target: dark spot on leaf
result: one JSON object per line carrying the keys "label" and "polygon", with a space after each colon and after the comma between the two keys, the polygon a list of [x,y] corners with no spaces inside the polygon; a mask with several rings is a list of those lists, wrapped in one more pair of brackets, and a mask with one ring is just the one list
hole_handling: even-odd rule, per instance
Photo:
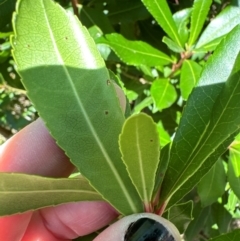
{"label": "dark spot on leaf", "polygon": [[153,142],[152,138],[150,141],[151,142]]}
{"label": "dark spot on leaf", "polygon": [[106,115],[110,114],[109,113],[106,109],[105,114]]}
{"label": "dark spot on leaf", "polygon": [[110,85],[111,84],[110,80],[107,80],[107,85]]}
{"label": "dark spot on leaf", "polygon": [[68,37],[65,37],[66,40],[68,40]]}
{"label": "dark spot on leaf", "polygon": [[31,45],[27,44],[27,47],[30,48],[30,46]]}

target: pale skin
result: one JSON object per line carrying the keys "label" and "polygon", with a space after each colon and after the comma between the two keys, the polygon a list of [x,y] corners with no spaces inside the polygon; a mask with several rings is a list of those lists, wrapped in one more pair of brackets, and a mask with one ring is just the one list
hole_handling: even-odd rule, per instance
{"label": "pale skin", "polygon": [[[111,206],[105,202],[95,202],[86,202],[70,203],[43,209],[33,212],[29,212],[17,215],[9,216],[0,218],[0,240],[13,241],[65,241],[94,232],[100,228],[105,226],[115,219],[119,215]],[[18,172],[53,177],[67,177],[73,171],[74,167],[61,149],[57,146],[45,127],[42,120],[38,119],[18,133],[1,146],[0,155],[0,172]]]}
{"label": "pale skin", "polygon": [[[75,238],[89,234],[107,225],[117,219],[119,215],[117,211],[106,202],[95,201],[93,202],[80,202],[63,204],[55,207],[49,207],[36,211],[32,211],[16,215],[0,217],[0,240],[9,241],[69,241]],[[0,172],[15,172],[39,175],[49,177],[68,177],[75,168],[65,154],[56,144],[55,140],[51,137],[42,120],[38,119],[23,129],[6,142],[0,148]],[[142,214],[124,217],[107,228],[98,236],[93,241],[123,241],[126,231],[131,223],[142,217]],[[123,111],[126,103],[125,97],[119,87],[115,86]],[[150,219],[155,219],[162,223],[161,217],[151,214],[143,214],[145,217],[150,215]]]}

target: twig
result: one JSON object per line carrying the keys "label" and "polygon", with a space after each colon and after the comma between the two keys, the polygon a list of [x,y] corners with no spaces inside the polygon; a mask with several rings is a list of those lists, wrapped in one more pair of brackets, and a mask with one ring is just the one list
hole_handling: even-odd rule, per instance
{"label": "twig", "polygon": [[78,0],[71,0],[72,5],[74,14],[77,16],[78,16],[78,9],[77,4],[78,6]]}

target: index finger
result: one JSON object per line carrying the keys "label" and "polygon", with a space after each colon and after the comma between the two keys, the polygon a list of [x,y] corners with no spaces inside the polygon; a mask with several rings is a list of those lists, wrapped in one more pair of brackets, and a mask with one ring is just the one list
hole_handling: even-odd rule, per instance
{"label": "index finger", "polygon": [[54,139],[52,138],[41,119],[37,119],[37,120],[26,127],[10,139],[0,147],[0,172],[21,172],[30,174],[34,174],[46,176],[57,177],[64,177],[69,176],[72,171],[73,171],[74,167],[70,162],[68,158],[64,153],[57,145]]}

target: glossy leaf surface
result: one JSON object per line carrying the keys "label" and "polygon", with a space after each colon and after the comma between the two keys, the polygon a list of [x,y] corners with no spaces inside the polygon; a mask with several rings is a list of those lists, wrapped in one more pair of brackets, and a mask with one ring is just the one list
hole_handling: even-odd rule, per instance
{"label": "glossy leaf surface", "polygon": [[72,178],[48,178],[37,176],[24,174],[14,173],[0,173],[0,182],[1,180],[0,193],[1,196],[0,201],[0,216],[9,215],[24,212],[30,210],[34,210],[48,206],[52,206],[67,202],[88,201],[103,200],[100,194],[95,191],[90,185],[88,181],[84,177]]}
{"label": "glossy leaf surface", "polygon": [[121,156],[118,146],[118,139],[124,120],[124,114],[121,109],[113,84],[109,80],[109,74],[99,53],[93,41],[86,30],[71,13],[67,13],[57,4],[49,0],[38,0],[33,2],[29,0],[21,0],[18,5],[17,12],[14,16],[14,24],[15,36],[12,40],[13,52],[20,74],[29,96],[52,135],[56,139],[59,146],[63,149],[80,171],[90,182],[116,209],[125,214],[142,211],[141,201],[131,181],[121,160]]}
{"label": "glossy leaf surface", "polygon": [[158,79],[154,81],[151,87],[151,94],[156,105],[159,110],[169,107],[176,101],[177,95],[176,91],[172,84],[166,79]]}
{"label": "glossy leaf surface", "polygon": [[140,41],[132,41],[125,38],[122,35],[115,33],[111,34],[107,34],[105,37],[98,41],[98,43],[106,44],[110,46],[122,61],[130,65],[140,65],[155,66],[157,62],[158,65],[163,65],[171,63],[173,61],[167,55],[158,50],[154,48],[150,45],[144,42]]}
{"label": "glossy leaf surface", "polygon": [[152,118],[145,114],[141,113],[132,116],[127,119],[124,125],[119,141],[120,149],[122,154],[122,158],[127,168],[129,175],[145,205],[147,205],[151,202],[152,194],[155,182],[155,177],[159,161],[160,153],[160,147],[158,134],[156,125],[153,121]]}
{"label": "glossy leaf surface", "polygon": [[177,29],[177,28],[173,19],[172,14],[169,8],[168,4],[166,0],[142,0],[142,1],[148,10],[156,20],[158,23],[167,34],[173,40],[180,46],[184,45],[183,44],[180,39]]}
{"label": "glossy leaf surface", "polygon": [[209,10],[212,3],[212,0],[195,0],[193,6],[191,18],[190,34],[188,43],[191,47],[194,44],[198,37],[201,31],[205,21],[207,15]]}
{"label": "glossy leaf surface", "polygon": [[198,193],[200,197],[202,206],[204,207],[210,205],[218,200],[218,198],[222,196],[225,190],[226,182],[226,176],[223,164],[221,159],[219,159],[214,165],[208,173],[202,178],[197,187]]}
{"label": "glossy leaf surface", "polygon": [[204,31],[199,39],[199,40],[196,45],[196,49],[197,48],[201,47],[222,36],[230,32],[234,27],[240,23],[240,19],[239,17],[240,11],[240,7],[228,6],[215,18],[211,21]]}
{"label": "glossy leaf surface", "polygon": [[[239,50],[236,49],[236,44],[239,40],[238,37],[240,33],[240,27],[236,27],[221,44],[215,52],[213,56],[205,66],[197,86],[190,96],[181,119],[180,124],[173,142],[169,166],[162,186],[162,190],[161,194],[162,202],[170,197],[206,162],[209,161],[208,158],[212,158],[208,164],[208,168],[216,162],[218,158],[225,150],[223,144],[228,138],[239,130],[240,118],[239,114],[240,108],[240,95],[239,66],[240,59],[238,55]],[[194,184],[188,180],[189,189],[184,189],[185,194],[193,188]],[[195,186],[202,177],[200,173],[195,176]],[[217,61],[221,57],[221,62]],[[232,71],[233,64],[235,66]],[[220,154],[216,157],[215,154]],[[197,176],[199,179],[197,182]]]}
{"label": "glossy leaf surface", "polygon": [[192,9],[191,8],[187,8],[182,10],[181,10],[173,14],[173,19],[175,23],[178,30],[178,32],[182,42],[185,43],[187,42],[189,36],[189,32],[188,27],[189,21],[191,14]]}
{"label": "glossy leaf surface", "polygon": [[194,61],[190,60],[185,60],[182,66],[180,77],[180,88],[183,99],[187,100],[189,95],[194,87],[196,86],[197,82],[199,79],[202,68],[199,64]]}

